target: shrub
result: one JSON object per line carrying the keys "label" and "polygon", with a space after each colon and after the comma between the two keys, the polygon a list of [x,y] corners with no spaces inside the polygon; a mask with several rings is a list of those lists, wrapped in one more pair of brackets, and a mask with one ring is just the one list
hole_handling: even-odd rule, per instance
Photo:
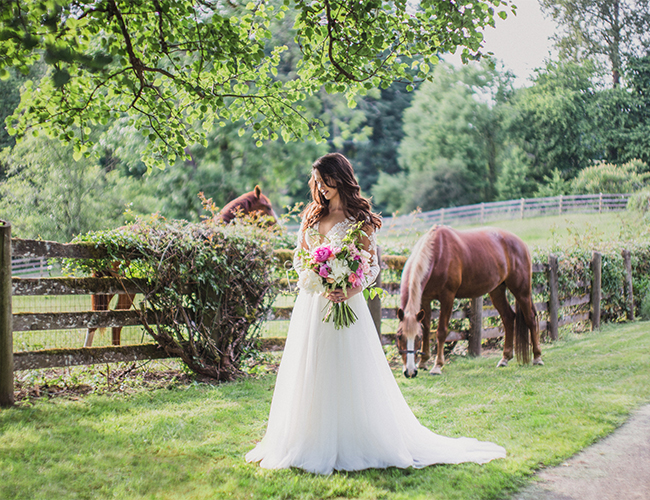
{"label": "shrub", "polygon": [[95,232],[79,237],[76,241],[92,242],[107,247],[110,258],[74,264],[88,271],[111,269],[115,262],[120,262],[121,274],[127,278],[145,278],[147,283],[139,314],[145,329],[168,353],[179,357],[195,372],[221,381],[232,380],[240,373],[239,364],[243,354],[248,350],[255,348],[255,333],[263,316],[273,301],[274,271],[271,231],[240,222],[227,226],[217,223],[211,217],[200,224],[165,219],[157,214],[147,218],[141,218],[131,225],[111,231]]}
{"label": "shrub", "polygon": [[640,317],[644,320],[650,320],[650,286],[646,290],[641,302],[639,309],[639,313]]}
{"label": "shrub", "polygon": [[627,206],[628,210],[639,212],[645,216],[650,210],[650,188],[648,188],[636,193],[630,197],[629,201]]}
{"label": "shrub", "polygon": [[572,181],[573,193],[578,194],[621,193],[630,193],[638,191],[647,186],[650,181],[650,174],[646,173],[640,173],[645,171],[647,165],[639,160],[633,160],[620,166],[603,162],[581,170],[577,177]]}

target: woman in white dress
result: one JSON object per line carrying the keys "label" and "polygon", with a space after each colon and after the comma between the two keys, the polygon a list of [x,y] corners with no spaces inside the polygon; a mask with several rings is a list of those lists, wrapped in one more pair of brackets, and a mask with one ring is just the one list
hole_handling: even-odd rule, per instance
{"label": "woman in white dress", "polygon": [[[298,247],[312,249],[326,241],[335,245],[341,241],[352,223],[362,220],[364,232],[369,236],[361,241],[371,256],[371,271],[360,287],[333,291],[325,296],[308,293],[302,288],[295,303],[282,359],[278,373],[265,436],[245,457],[248,462],[260,462],[262,468],[280,468],[297,467],[314,473],[329,474],[336,470],[396,467],[423,467],[433,464],[470,462],[483,463],[505,456],[505,448],[471,438],[449,438],[435,434],[420,424],[404,400],[387,361],[361,290],[373,283],[379,271],[376,255],[376,232],[381,226],[380,218],[371,212],[370,203],[362,197],[350,163],[342,154],[332,153],[314,162],[309,183],[313,200],[304,211],[298,239]],[[359,318],[350,327],[336,328],[332,322],[323,323],[329,301],[340,302],[345,300]],[[295,260],[294,265],[302,277],[305,272]]]}

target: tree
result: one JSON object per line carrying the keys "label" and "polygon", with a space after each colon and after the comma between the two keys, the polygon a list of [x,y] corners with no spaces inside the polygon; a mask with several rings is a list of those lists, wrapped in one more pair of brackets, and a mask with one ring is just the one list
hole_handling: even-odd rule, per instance
{"label": "tree", "polygon": [[650,165],[650,55],[640,58],[630,58],[626,67],[625,80],[621,87],[611,89],[607,89],[597,92],[590,107],[590,121],[597,132],[597,140],[593,146],[597,155],[597,159],[616,164],[628,162],[634,159],[640,159]]}
{"label": "tree", "polygon": [[533,86],[518,90],[507,106],[503,106],[503,127],[507,130],[508,140],[512,145],[516,145],[525,153],[531,179],[538,184],[545,184],[544,177],[549,178],[556,169],[560,172],[563,179],[571,179],[583,168],[587,167],[593,159],[593,147],[598,132],[589,118],[590,106],[593,99],[594,89],[590,79],[592,73],[589,65],[580,65],[569,62],[549,62],[546,68],[537,72]]}
{"label": "tree", "polygon": [[41,238],[65,242],[82,233],[102,228],[113,228],[123,225],[126,218],[124,211],[128,208],[137,214],[154,212],[161,208],[159,200],[142,192],[133,179],[120,177],[116,171],[107,172],[95,161],[84,158],[73,162],[72,146],[63,147],[56,141],[39,136],[27,138],[11,150],[7,149],[0,154],[0,162],[7,166],[7,179],[0,183],[0,211],[6,219],[11,221],[18,237]]}
{"label": "tree", "polygon": [[[9,122],[9,133],[21,135],[37,127],[74,145],[76,158],[89,151],[91,126],[97,123],[106,124],[126,114],[148,144],[142,158],[149,166],[186,156],[185,147],[204,142],[214,123],[241,120],[253,129],[256,141],[320,136],[318,125],[303,116],[299,102],[323,88],[328,92],[343,92],[351,99],[354,94],[401,79],[425,78],[440,54],[461,49],[464,61],[480,55],[483,27],[494,26],[494,14],[506,17],[507,0],[422,0],[414,9],[408,1],[361,0],[353,3],[346,0],[285,1],[256,0],[243,5],[209,0],[12,0],[3,2],[0,13],[0,77],[7,77],[7,68],[15,67],[24,72],[41,57],[50,67],[49,78],[25,84],[20,105]],[[286,46],[276,46],[267,52],[272,35],[269,27],[273,19],[282,18],[291,7],[295,14],[294,35],[301,51],[294,76],[286,80],[276,77]],[[411,68],[404,58],[416,58]]]}
{"label": "tree", "polygon": [[[415,174],[429,173],[429,180],[425,184],[438,195],[422,197],[417,190],[411,195],[428,200],[425,204],[416,199],[406,201],[406,207],[419,206],[423,209],[492,200],[496,195],[496,182],[498,174],[497,157],[500,146],[500,120],[494,106],[508,94],[502,89],[508,86],[508,75],[500,75],[486,62],[482,67],[468,66],[458,70],[448,64],[441,64],[436,68],[432,82],[426,82],[416,91],[411,106],[404,112],[404,138],[399,147],[399,163],[410,176],[409,182],[423,182],[423,177]],[[453,179],[462,182],[461,192],[450,188]],[[455,175],[450,171],[454,168],[458,170]],[[434,183],[440,183],[440,187],[435,187]]]}
{"label": "tree", "polygon": [[382,172],[389,174],[395,174],[401,171],[398,161],[398,148],[404,136],[403,127],[403,111],[410,106],[414,93],[406,91],[406,83],[395,83],[386,89],[382,89],[379,96],[367,96],[359,103],[359,107],[365,112],[366,123],[372,130],[367,140],[357,142],[355,150],[355,171],[358,175],[362,190],[369,192],[371,188],[378,180]]}
{"label": "tree", "polygon": [[650,4],[645,0],[540,0],[542,9],[556,20],[563,31],[555,36],[555,42],[560,51],[560,57],[578,62],[587,57],[605,58],[608,62],[614,87],[618,86],[625,62],[631,57],[643,55],[650,47]]}

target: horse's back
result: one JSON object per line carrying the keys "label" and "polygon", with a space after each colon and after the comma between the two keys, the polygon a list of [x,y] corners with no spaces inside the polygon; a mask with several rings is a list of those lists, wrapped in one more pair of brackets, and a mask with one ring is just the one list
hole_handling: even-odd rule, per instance
{"label": "horse's back", "polygon": [[514,276],[517,281],[521,281],[520,277],[530,273],[530,257],[526,246],[520,238],[506,230],[491,227],[469,230],[457,230],[447,226],[439,226],[432,229],[424,239],[426,243],[419,246],[419,251],[428,251],[430,264],[425,295],[435,298],[443,289],[454,290],[457,297],[474,297],[491,291]]}

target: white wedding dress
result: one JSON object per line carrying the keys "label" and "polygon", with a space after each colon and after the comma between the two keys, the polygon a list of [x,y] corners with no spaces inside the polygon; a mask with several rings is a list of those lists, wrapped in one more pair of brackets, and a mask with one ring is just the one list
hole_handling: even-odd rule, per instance
{"label": "white wedding dress", "polygon": [[[470,462],[483,463],[506,456],[504,447],[470,438],[451,438],[438,435],[421,425],[411,411],[401,393],[388,364],[363,294],[357,294],[347,301],[359,318],[348,328],[335,329],[333,323],[324,323],[323,318],[328,299],[301,290],[295,303],[282,359],[278,373],[265,436],[245,457],[248,462],[260,462],[261,467],[274,469],[296,467],[315,473],[329,474],[336,470],[354,471],[368,468],[405,467],[423,467],[433,464]],[[340,243],[351,222],[347,220],[334,226],[325,237],[333,244]],[[299,232],[299,248],[307,240],[306,246],[313,248],[321,244],[317,225],[315,231]],[[370,234],[372,271],[363,286],[371,285],[379,270],[376,259],[376,237]]]}

